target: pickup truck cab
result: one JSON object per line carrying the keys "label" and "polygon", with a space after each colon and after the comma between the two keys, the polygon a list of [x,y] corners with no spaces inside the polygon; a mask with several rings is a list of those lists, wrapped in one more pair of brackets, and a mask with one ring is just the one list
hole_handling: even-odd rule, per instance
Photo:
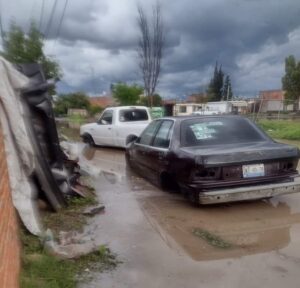
{"label": "pickup truck cab", "polygon": [[80,127],[80,135],[83,139],[83,141],[94,145],[107,146],[124,147],[135,138],[139,137],[144,128],[151,122],[151,117],[148,108],[143,106],[121,106],[119,107],[110,107],[105,109],[96,123],[85,124]]}

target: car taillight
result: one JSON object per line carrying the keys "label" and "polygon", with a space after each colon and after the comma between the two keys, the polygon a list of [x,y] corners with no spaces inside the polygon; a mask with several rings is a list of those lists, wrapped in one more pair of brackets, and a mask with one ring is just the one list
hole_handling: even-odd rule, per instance
{"label": "car taillight", "polygon": [[288,161],[284,161],[280,162],[280,170],[283,171],[295,171],[297,168],[298,160],[292,160]]}
{"label": "car taillight", "polygon": [[199,180],[210,180],[219,179],[220,175],[220,168],[218,167],[213,167],[209,168],[200,168],[194,171],[193,178]]}

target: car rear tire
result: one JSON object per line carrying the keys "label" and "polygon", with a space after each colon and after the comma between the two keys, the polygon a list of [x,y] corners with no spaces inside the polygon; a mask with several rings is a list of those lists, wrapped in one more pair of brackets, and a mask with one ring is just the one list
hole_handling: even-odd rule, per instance
{"label": "car rear tire", "polygon": [[188,194],[188,199],[191,204],[196,207],[199,207],[200,206],[199,201],[199,192],[195,191],[189,191]]}
{"label": "car rear tire", "polygon": [[162,172],[160,175],[159,184],[160,188],[165,191],[172,192],[177,192],[179,191],[179,187],[177,182],[174,177],[167,172]]}

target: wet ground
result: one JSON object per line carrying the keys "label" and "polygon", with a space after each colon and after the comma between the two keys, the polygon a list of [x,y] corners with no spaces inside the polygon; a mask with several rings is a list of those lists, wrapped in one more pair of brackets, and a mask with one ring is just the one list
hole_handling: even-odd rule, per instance
{"label": "wet ground", "polygon": [[[96,149],[85,147],[80,160],[82,168],[91,174],[99,196],[106,207],[105,213],[97,216],[94,221],[93,232],[99,244],[107,243],[123,263],[118,266],[116,270],[94,275],[94,280],[81,288],[102,287],[132,288],[137,287],[151,288],[156,287],[206,287],[273,287],[300,287],[300,194],[282,196],[268,200],[195,208],[178,194],[171,194],[160,190],[126,169],[124,151],[106,148]],[[231,244],[226,248],[212,246],[215,239]],[[193,233],[194,229],[200,229],[212,237],[202,238]]]}

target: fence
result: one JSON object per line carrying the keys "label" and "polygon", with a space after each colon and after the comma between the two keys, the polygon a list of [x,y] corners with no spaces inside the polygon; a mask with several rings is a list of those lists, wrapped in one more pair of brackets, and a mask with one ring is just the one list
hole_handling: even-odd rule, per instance
{"label": "fence", "polygon": [[288,100],[275,100],[258,99],[249,102],[248,111],[248,115],[250,119],[256,120],[260,119],[279,120],[300,120],[300,101]]}

